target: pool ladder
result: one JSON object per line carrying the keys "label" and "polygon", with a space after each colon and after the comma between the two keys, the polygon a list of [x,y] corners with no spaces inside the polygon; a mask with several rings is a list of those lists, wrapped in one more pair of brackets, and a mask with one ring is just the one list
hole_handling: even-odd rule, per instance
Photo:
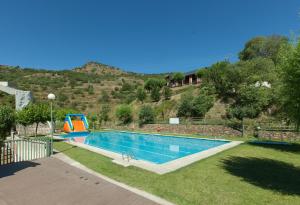
{"label": "pool ladder", "polygon": [[122,158],[123,160],[127,160],[128,162],[133,159],[136,159],[133,153],[122,153]]}

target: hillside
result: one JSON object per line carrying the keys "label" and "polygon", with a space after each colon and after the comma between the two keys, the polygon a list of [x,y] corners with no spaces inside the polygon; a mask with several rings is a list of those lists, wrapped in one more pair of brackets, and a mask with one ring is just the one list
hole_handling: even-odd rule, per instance
{"label": "hillside", "polygon": [[[95,62],[90,62],[82,66],[69,70],[63,70],[59,71],[24,68],[0,65],[0,81],[8,81],[12,87],[24,90],[29,90],[33,92],[34,101],[46,101],[47,94],[51,92],[57,96],[56,102],[58,107],[72,108],[85,113],[98,113],[102,104],[106,104],[109,103],[113,110],[116,104],[125,103],[130,103],[134,101],[135,91],[138,86],[142,85],[147,78],[154,77],[160,77],[164,75],[139,74],[123,71],[122,69],[107,65]],[[8,104],[14,107],[14,97],[1,92],[0,93],[0,104]]]}

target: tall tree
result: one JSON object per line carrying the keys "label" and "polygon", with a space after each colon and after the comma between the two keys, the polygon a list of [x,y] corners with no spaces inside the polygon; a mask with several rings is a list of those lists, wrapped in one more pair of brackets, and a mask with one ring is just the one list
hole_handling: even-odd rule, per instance
{"label": "tall tree", "polygon": [[295,47],[291,45],[286,47],[281,51],[280,56],[280,62],[279,67],[281,70],[282,84],[281,93],[282,105],[282,109],[291,120],[295,122],[297,131],[299,131],[300,125],[300,39]]}

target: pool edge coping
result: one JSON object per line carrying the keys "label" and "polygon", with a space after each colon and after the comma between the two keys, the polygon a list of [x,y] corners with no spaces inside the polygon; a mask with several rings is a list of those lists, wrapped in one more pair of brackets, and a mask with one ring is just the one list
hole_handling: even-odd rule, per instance
{"label": "pool edge coping", "polygon": [[[161,175],[172,172],[196,162],[214,155],[218,153],[234,147],[240,145],[244,141],[235,141],[225,140],[229,142],[228,143],[211,148],[207,150],[202,151],[183,157],[161,164],[157,164],[142,160],[137,160],[131,159],[128,161],[125,160],[121,154],[96,147],[78,142],[68,141],[66,143],[88,150],[107,157],[112,159],[112,162],[125,167],[131,166],[135,166]],[[205,139],[207,138],[195,138],[196,139]],[[213,139],[207,139],[209,140],[214,141]],[[222,141],[217,139],[216,139],[218,141]],[[191,137],[189,138],[193,138],[195,137]]]}

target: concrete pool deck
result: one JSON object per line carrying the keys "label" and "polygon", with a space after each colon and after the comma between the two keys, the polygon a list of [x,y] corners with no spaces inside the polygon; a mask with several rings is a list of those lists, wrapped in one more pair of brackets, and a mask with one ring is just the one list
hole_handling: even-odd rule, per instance
{"label": "concrete pool deck", "polygon": [[[106,150],[78,142],[68,141],[67,143],[71,144],[71,145],[80,147],[88,150],[105,156],[111,158],[114,163],[127,167],[128,166],[135,166],[155,173],[160,175],[168,173],[184,167],[188,165],[216,154],[223,151],[235,147],[244,142],[242,141],[229,141],[228,143],[215,147],[193,154],[180,158],[161,164],[157,164],[149,162],[142,160],[128,159],[120,154],[118,153]],[[218,140],[225,141],[222,139],[215,139]],[[195,138],[198,139],[206,139],[204,138]],[[185,137],[188,138],[194,138],[192,137]]]}
{"label": "concrete pool deck", "polygon": [[25,204],[36,205],[60,204],[69,205],[85,204],[118,205],[156,205],[160,204],[165,205],[171,205],[173,204],[160,198],[145,192],[115,181],[90,170],[62,154],[58,154],[52,157],[31,161],[22,162],[0,166],[0,205],[21,205]]}

